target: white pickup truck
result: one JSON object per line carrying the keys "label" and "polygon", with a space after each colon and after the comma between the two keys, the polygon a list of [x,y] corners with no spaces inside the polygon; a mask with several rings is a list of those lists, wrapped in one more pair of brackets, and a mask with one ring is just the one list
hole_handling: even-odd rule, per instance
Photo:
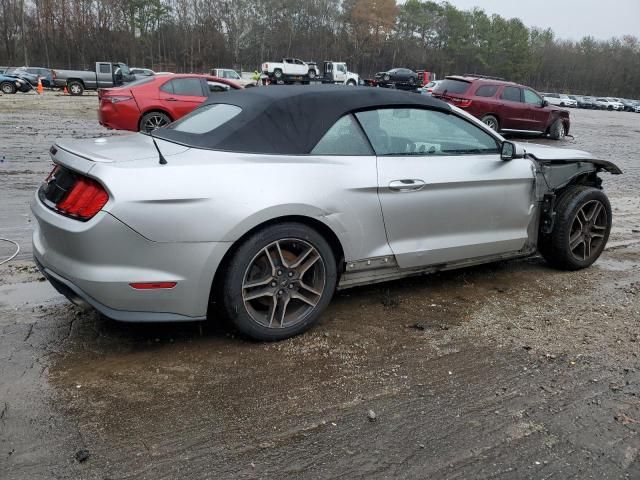
{"label": "white pickup truck", "polygon": [[262,73],[268,77],[272,81],[278,83],[307,82],[311,79],[314,79],[316,75],[316,70],[311,68],[311,74],[309,65],[299,59],[291,58],[285,58],[280,62],[269,62],[263,63],[261,67]]}

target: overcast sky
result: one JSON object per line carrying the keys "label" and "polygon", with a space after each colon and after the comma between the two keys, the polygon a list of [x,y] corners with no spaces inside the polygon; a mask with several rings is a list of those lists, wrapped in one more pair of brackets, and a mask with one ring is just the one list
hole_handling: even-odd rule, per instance
{"label": "overcast sky", "polygon": [[447,0],[460,9],[467,10],[477,6],[490,15],[495,13],[508,18],[516,17],[521,19],[525,25],[552,29],[558,37],[575,40],[590,35],[598,39],[607,39],[613,36],[619,36],[630,34],[640,38],[640,0]]}

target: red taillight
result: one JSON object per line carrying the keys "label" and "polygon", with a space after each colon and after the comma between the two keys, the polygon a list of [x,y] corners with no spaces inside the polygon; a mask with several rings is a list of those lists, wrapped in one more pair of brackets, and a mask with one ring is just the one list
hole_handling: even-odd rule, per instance
{"label": "red taillight", "polygon": [[133,97],[129,95],[121,95],[117,96],[109,96],[105,98],[111,101],[111,103],[116,103],[124,101],[131,100]]}
{"label": "red taillight", "polygon": [[453,97],[447,98],[454,103],[457,107],[464,108],[471,106],[472,102],[472,100],[463,98]]}
{"label": "red taillight", "polygon": [[65,198],[56,204],[57,209],[63,213],[85,219],[89,219],[99,212],[109,199],[108,194],[102,186],[94,180],[84,177],[79,177]]}
{"label": "red taillight", "polygon": [[158,289],[170,289],[176,286],[177,282],[138,282],[136,283],[130,283],[130,286],[135,289],[143,290]]}

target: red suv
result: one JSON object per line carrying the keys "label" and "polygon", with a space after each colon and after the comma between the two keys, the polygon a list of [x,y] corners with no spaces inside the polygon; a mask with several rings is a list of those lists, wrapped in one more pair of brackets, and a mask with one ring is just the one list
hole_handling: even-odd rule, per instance
{"label": "red suv", "polygon": [[163,126],[187,114],[199,106],[210,96],[233,89],[242,89],[241,85],[232,80],[196,74],[174,74],[172,75],[158,75],[143,78],[120,87],[97,90],[100,102],[98,115],[100,124],[108,128],[114,129],[136,131],[149,131]]}
{"label": "red suv", "polygon": [[437,85],[432,95],[465,110],[469,113],[480,119],[491,128],[502,133],[541,135],[548,135],[555,140],[562,139],[569,132],[570,124],[569,111],[550,105],[536,92],[531,88],[511,82],[484,77],[464,76],[448,76]]}

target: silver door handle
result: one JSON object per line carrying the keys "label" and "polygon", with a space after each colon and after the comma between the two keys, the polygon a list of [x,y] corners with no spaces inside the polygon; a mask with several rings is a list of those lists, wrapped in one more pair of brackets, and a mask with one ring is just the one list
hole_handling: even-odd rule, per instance
{"label": "silver door handle", "polygon": [[422,189],[425,185],[424,181],[420,179],[403,179],[401,180],[394,180],[389,183],[389,189],[393,191],[406,192],[418,191]]}

